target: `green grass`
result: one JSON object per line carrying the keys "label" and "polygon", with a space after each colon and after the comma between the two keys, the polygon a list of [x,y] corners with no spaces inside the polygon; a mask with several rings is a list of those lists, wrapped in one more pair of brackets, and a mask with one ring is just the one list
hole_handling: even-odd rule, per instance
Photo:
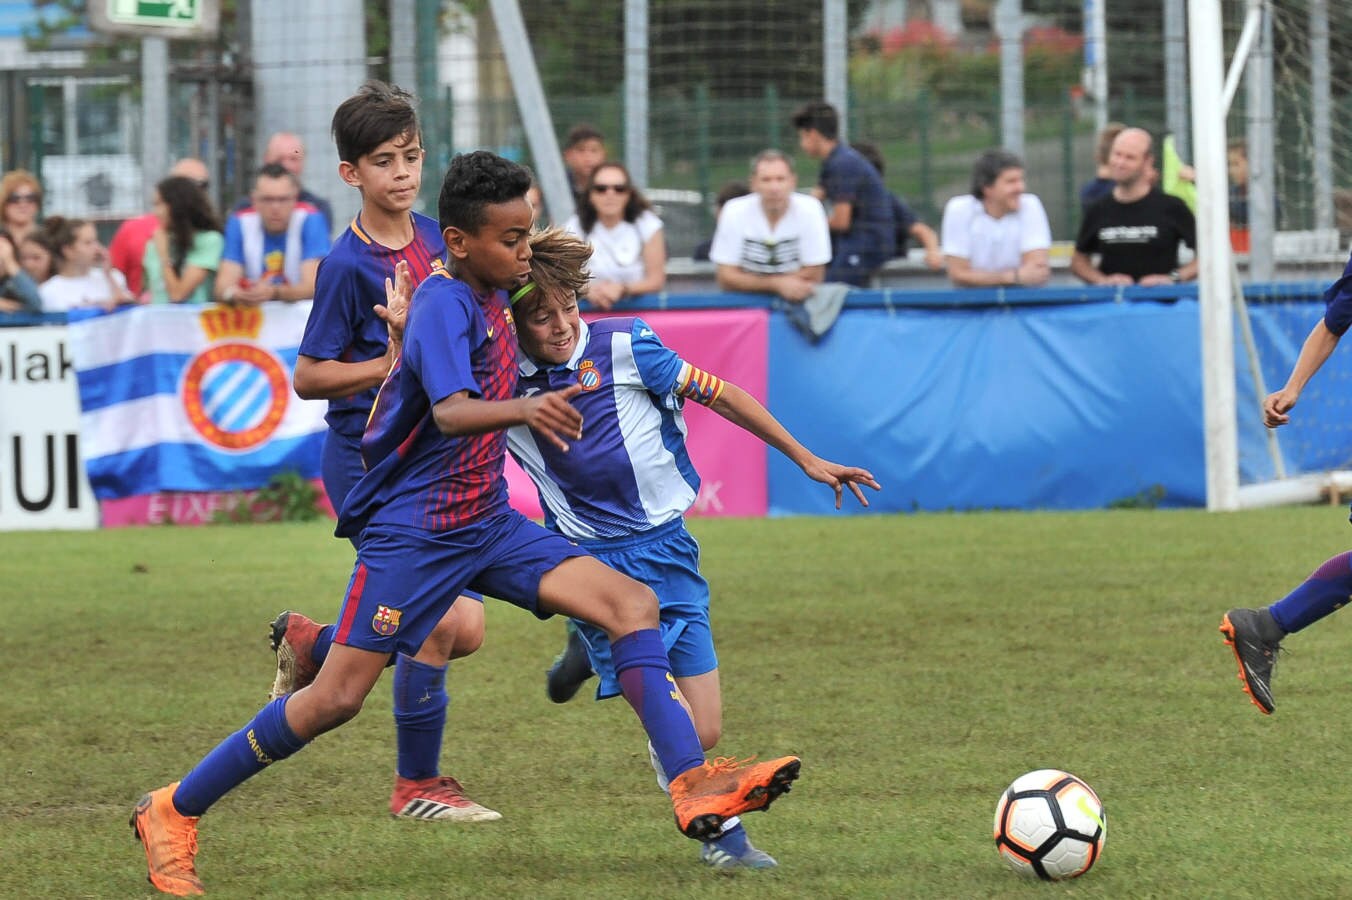
{"label": "green grass", "polygon": [[[1215,626],[1225,608],[1272,601],[1348,542],[1339,510],[1308,508],[1221,515],[1185,510],[694,522],[711,582],[725,693],[724,753],[801,754],[804,778],[770,813],[747,820],[754,840],[781,859],[779,871],[727,877],[701,868],[652,781],[642,737],[623,702],[548,704],[541,676],[561,641],[561,629],[490,601],[486,647],[451,668],[453,704],[444,766],[506,818],[477,827],[395,822],[385,814],[394,763],[387,683],[382,682],[360,718],[229,795],[202,821],[199,869],[213,897],[1049,897],[1347,896],[1352,878],[1341,799],[1352,793],[1346,758],[1349,623],[1339,615],[1292,639],[1276,683],[1277,715],[1265,719],[1243,697]],[[0,570],[0,861],[0,897],[148,897],[142,857],[125,821],[138,794],[175,778],[259,708],[272,673],[265,624],[284,606],[331,617],[347,579],[351,551],[321,524],[7,535]],[[1018,774],[1037,767],[1061,767],[1084,777],[1104,799],[1110,823],[1104,858],[1085,878],[1061,886],[1022,881],[1000,863],[989,836],[996,796]]]}

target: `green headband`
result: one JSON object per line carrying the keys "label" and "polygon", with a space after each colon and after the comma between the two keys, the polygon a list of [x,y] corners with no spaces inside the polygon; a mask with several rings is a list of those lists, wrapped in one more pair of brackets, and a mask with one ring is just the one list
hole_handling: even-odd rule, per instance
{"label": "green headband", "polygon": [[513,305],[531,293],[537,286],[535,282],[531,281],[525,284],[510,295],[509,302]]}

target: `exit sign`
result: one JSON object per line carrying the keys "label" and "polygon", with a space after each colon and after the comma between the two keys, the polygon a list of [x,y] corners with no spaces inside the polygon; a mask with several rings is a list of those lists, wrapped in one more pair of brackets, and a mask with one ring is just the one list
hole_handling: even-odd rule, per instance
{"label": "exit sign", "polygon": [[177,39],[198,39],[214,37],[219,23],[219,0],[91,0],[88,5],[91,27],[98,32],[144,37],[161,37]]}

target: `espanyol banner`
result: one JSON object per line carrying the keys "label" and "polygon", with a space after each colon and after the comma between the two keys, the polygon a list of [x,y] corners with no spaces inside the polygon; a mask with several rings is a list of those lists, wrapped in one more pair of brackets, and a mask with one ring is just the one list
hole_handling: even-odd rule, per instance
{"label": "espanyol banner", "polygon": [[111,314],[72,315],[68,334],[79,386],[81,450],[94,494],[100,501],[168,491],[227,491],[263,488],[276,472],[291,470],[306,478],[318,478],[327,403],[301,400],[292,391],[291,377],[310,302],[253,308],[162,306],[131,307]]}

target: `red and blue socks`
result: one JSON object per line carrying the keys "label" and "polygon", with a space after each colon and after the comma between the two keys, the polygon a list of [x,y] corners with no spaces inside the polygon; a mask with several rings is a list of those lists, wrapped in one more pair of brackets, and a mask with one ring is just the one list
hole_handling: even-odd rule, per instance
{"label": "red and blue socks", "polygon": [[1278,625],[1287,633],[1298,631],[1331,614],[1352,600],[1352,550],[1337,555],[1324,562],[1300,585],[1285,597],[1270,606],[1269,611]]}
{"label": "red and blue socks", "polygon": [[228,737],[202,759],[181,781],[173,796],[173,803],[178,812],[186,816],[200,816],[225,794],[270,764],[293,755],[308,743],[297,736],[286,721],[285,706],[289,696],[270,701],[244,728]]}
{"label": "red and blue socks", "polygon": [[623,695],[638,715],[668,780],[704,763],[702,747],[688,712],[681,704],[659,629],[641,629],[612,641],[612,661]]}
{"label": "red and blue socks", "polygon": [[422,663],[400,653],[395,666],[393,691],[398,753],[397,770],[401,777],[418,780],[439,775],[439,760],[449,698],[445,687],[447,666],[433,666]]}

